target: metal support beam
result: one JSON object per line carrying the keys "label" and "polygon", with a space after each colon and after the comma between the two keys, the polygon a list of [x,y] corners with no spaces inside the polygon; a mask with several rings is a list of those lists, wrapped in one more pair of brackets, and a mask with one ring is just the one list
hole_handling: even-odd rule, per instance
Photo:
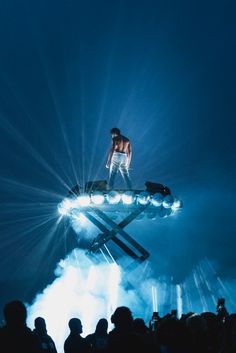
{"label": "metal support beam", "polygon": [[[118,224],[116,223],[102,211],[98,209],[91,208],[87,208],[83,213],[87,219],[89,219],[96,227],[102,231],[94,240],[89,250],[89,251],[94,253],[100,249],[105,243],[111,240],[119,246],[125,253],[131,257],[136,260],[143,261],[149,257],[149,253],[139,244],[127,233],[123,229],[136,218],[141,213],[145,210],[146,206],[142,206],[132,212],[126,217]],[[108,226],[112,227],[111,231],[99,220],[102,220]],[[124,240],[118,239],[118,233]],[[138,252],[138,254],[135,253]]]}
{"label": "metal support beam", "polygon": [[107,233],[108,235],[111,231],[107,228],[99,221],[92,215],[88,212],[84,212],[85,217],[86,217],[102,231],[104,232],[100,234],[94,239],[94,240],[89,250],[90,252],[94,252],[94,253],[102,247],[107,241],[111,239],[128,255],[134,259],[137,260],[141,257],[137,256],[134,251],[127,246],[127,245],[114,235],[110,235],[106,236]]}
{"label": "metal support beam", "polygon": [[139,244],[127,233],[122,229],[126,227],[129,223],[130,223],[144,210],[146,206],[142,206],[139,210],[134,211],[129,215],[121,222],[117,224],[109,217],[103,212],[97,209],[95,211],[96,214],[112,227],[114,227],[109,232],[105,233],[104,234],[106,238],[112,237],[113,238],[117,233],[119,234],[130,244],[137,250],[141,253],[145,260],[149,255],[149,253]]}

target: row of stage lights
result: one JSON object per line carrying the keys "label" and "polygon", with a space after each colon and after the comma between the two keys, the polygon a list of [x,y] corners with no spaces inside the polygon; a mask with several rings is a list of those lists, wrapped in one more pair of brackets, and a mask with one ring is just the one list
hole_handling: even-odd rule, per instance
{"label": "row of stage lights", "polygon": [[97,191],[92,193],[91,195],[86,193],[80,195],[75,198],[65,198],[58,206],[58,210],[61,215],[68,215],[72,209],[78,208],[89,207],[97,206],[105,204],[116,205],[120,203],[127,205],[131,205],[136,203],[140,205],[147,205],[149,204],[155,207],[162,207],[176,211],[182,207],[182,202],[177,198],[171,195],[164,196],[160,193],[151,194],[147,191],[141,191],[138,195],[133,191],[126,191],[122,193],[112,190],[106,194]]}

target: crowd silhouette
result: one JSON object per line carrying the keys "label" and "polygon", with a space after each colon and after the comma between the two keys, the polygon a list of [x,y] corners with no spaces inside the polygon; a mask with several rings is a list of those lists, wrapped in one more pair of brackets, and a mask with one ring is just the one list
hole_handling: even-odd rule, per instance
{"label": "crowd silhouette", "polygon": [[[83,332],[82,321],[78,318],[71,318],[68,323],[70,331],[69,336],[64,340],[64,353],[119,353],[129,352],[152,353],[236,353],[236,314],[229,314],[226,309],[223,300],[223,305],[218,305],[216,313],[208,312],[197,314],[191,312],[183,315],[179,319],[175,310],[161,318],[156,312],[153,316],[147,326],[142,318],[133,318],[130,308],[123,306],[117,307],[111,317],[114,328],[108,333],[108,319],[102,318],[98,321],[95,331],[85,337],[81,336]],[[5,304],[3,311],[4,319],[4,323],[0,330],[0,353],[57,353],[57,349],[53,340],[48,334],[45,319],[41,317],[36,317],[34,323],[35,327],[32,331],[26,324],[27,314],[26,306],[19,299]]]}

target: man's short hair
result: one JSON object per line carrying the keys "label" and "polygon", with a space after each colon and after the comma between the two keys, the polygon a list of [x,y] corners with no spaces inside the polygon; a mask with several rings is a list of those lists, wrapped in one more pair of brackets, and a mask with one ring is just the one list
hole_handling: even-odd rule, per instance
{"label": "man's short hair", "polygon": [[116,128],[113,128],[110,130],[111,134],[115,134],[120,135],[120,129]]}

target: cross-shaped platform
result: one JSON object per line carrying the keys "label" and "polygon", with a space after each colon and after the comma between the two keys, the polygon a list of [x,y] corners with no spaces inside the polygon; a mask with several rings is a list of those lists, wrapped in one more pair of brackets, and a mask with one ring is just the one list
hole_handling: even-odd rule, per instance
{"label": "cross-shaped platform", "polygon": [[[145,216],[152,220],[158,217],[165,217],[169,216],[182,208],[182,203],[180,200],[169,193],[164,195],[159,192],[150,192],[146,190],[113,190],[109,191],[105,190],[95,191],[82,193],[78,192],[73,192],[58,205],[58,209],[61,215],[75,217],[82,213],[100,232],[94,239],[91,244],[87,253],[94,254],[98,252],[109,252],[106,245],[109,241],[115,243],[123,252],[134,260],[139,263],[144,261],[150,256],[149,252],[125,231],[125,227],[133,221],[141,216]],[[113,218],[118,216],[121,220],[118,222]]]}

